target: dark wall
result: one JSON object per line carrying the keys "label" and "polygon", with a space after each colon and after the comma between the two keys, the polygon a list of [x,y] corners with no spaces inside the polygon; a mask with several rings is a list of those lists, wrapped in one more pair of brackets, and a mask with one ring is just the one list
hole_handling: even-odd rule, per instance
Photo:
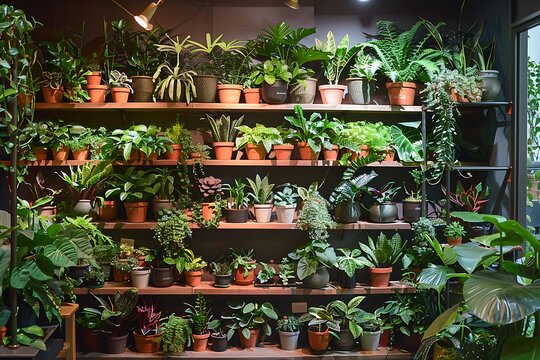
{"label": "dark wall", "polygon": [[540,11],[540,2],[536,0],[512,0],[512,21],[515,22],[521,20],[534,13]]}

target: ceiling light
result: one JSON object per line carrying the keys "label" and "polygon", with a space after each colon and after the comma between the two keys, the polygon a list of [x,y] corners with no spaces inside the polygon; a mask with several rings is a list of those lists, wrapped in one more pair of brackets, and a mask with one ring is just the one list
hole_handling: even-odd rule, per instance
{"label": "ceiling light", "polygon": [[296,10],[300,8],[299,1],[300,0],[289,0],[285,2],[285,6],[286,5],[291,8]]}

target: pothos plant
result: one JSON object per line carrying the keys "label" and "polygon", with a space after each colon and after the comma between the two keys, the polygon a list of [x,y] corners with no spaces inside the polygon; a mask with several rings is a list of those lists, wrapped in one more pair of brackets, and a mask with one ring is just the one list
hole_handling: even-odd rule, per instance
{"label": "pothos plant", "polygon": [[331,247],[329,243],[323,240],[312,240],[311,242],[302,247],[295,250],[295,251],[288,254],[289,258],[297,262],[297,274],[299,279],[302,280],[316,272],[318,267],[322,265],[328,268],[331,268],[335,266],[337,261],[335,252],[333,247]]}

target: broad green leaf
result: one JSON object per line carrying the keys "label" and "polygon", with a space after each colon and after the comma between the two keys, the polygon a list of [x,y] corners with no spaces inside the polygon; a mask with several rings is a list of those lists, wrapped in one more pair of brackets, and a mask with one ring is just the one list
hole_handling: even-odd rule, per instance
{"label": "broad green leaf", "polygon": [[435,336],[445,329],[450,325],[454,323],[457,317],[459,309],[461,304],[458,303],[445,311],[434,320],[428,328],[424,334],[422,340],[423,341],[433,336]]}
{"label": "broad green leaf", "polygon": [[453,273],[453,270],[447,267],[439,265],[429,264],[427,268],[423,269],[417,278],[418,285],[422,288],[433,289],[440,293],[445,286],[448,278],[449,274]]}
{"label": "broad green leaf", "polygon": [[495,254],[496,250],[483,247],[473,242],[462,244],[454,247],[454,250],[457,255],[457,261],[463,268],[466,271],[470,274],[487,258]]}

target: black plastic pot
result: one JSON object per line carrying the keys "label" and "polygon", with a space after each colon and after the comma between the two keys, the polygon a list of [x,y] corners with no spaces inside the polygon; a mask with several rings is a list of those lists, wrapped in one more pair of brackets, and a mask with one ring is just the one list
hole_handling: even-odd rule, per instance
{"label": "black plastic pot", "polygon": [[127,342],[128,334],[125,335],[116,337],[111,336],[107,336],[106,339],[108,353],[113,354],[121,354],[125,352]]}
{"label": "black plastic pot", "polygon": [[328,270],[325,266],[319,266],[314,274],[307,276],[303,281],[303,287],[313,289],[320,289],[326,287],[330,279],[330,276]]}
{"label": "black plastic pot", "polygon": [[224,210],[225,218],[226,222],[233,223],[244,223],[248,221],[249,217],[249,212],[247,208],[243,209],[228,209]]}
{"label": "black plastic pot", "polygon": [[174,279],[174,272],[172,267],[168,267],[164,268],[154,267],[151,271],[151,279],[153,286],[158,287],[169,287],[173,285]]}
{"label": "black plastic pot", "polygon": [[211,335],[210,339],[211,343],[211,349],[216,352],[223,352],[227,350],[228,341],[225,335],[223,336],[219,336]]}
{"label": "black plastic pot", "polygon": [[340,270],[339,277],[339,283],[340,287],[345,288],[355,288],[356,286],[356,277],[351,277],[347,275],[344,271]]}
{"label": "black plastic pot", "polygon": [[407,200],[403,200],[403,220],[410,223],[415,222],[416,222],[420,219],[421,215],[421,201]]}
{"label": "black plastic pot", "polygon": [[361,213],[361,208],[357,202],[345,202],[337,204],[335,211],[336,218],[336,222],[341,223],[354,223],[358,221],[360,217]]}
{"label": "black plastic pot", "polygon": [[81,286],[83,285],[86,274],[89,270],[90,269],[90,265],[79,265],[69,268],[69,275],[72,279],[77,280],[81,280]]}
{"label": "black plastic pot", "polygon": [[216,275],[215,273],[214,278],[214,286],[220,288],[226,288],[230,286],[231,280],[231,274],[227,275]]}
{"label": "black plastic pot", "polygon": [[339,332],[339,338],[333,338],[333,347],[335,350],[344,351],[348,351],[352,350],[355,344],[355,340],[351,332],[348,328],[341,328]]}
{"label": "black plastic pot", "polygon": [[264,82],[261,89],[261,96],[264,102],[270,104],[280,104],[284,103],[287,99],[288,93],[288,84],[284,81],[280,80],[276,80],[276,82],[272,85],[267,84],[269,83]]}

